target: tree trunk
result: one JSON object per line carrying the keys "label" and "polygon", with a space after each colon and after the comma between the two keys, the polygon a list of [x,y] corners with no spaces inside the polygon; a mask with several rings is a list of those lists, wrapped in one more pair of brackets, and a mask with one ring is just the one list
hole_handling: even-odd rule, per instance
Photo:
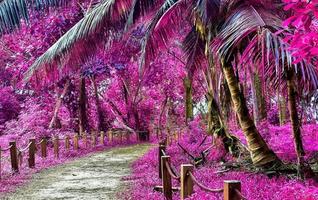
{"label": "tree trunk", "polygon": [[186,124],[193,119],[193,108],[192,91],[192,83],[191,76],[190,78],[188,74],[188,76],[184,78],[185,97],[185,102],[186,116]]}
{"label": "tree trunk", "polygon": [[225,79],[224,78],[222,85],[220,93],[220,102],[222,110],[222,116],[224,116],[224,121],[227,122],[228,122],[231,115],[231,107],[232,102],[231,101],[231,97],[229,89]]}
{"label": "tree trunk", "polygon": [[254,120],[255,124],[256,124],[267,117],[266,106],[265,98],[263,97],[262,92],[262,85],[259,76],[257,72],[252,72],[251,70],[251,74],[252,78],[251,77],[252,87],[253,105],[253,110]]}
{"label": "tree trunk", "polygon": [[277,91],[277,92],[278,110],[279,108],[279,122],[280,126],[283,126],[286,122],[286,103],[285,98],[280,95],[279,88]]}
{"label": "tree trunk", "polygon": [[162,131],[163,130],[162,123],[162,119],[164,112],[166,108],[166,106],[169,100],[169,99],[166,95],[166,97],[163,103],[160,113],[158,121],[158,129],[156,130],[158,137],[158,138],[162,139],[163,134]]}
{"label": "tree trunk", "polygon": [[82,76],[81,75],[80,82],[80,87],[79,104],[79,132],[82,133],[85,131],[89,131],[88,122],[86,111],[87,105],[87,100],[85,82],[85,78]]}
{"label": "tree trunk", "polygon": [[258,101],[256,93],[255,80],[254,75],[251,75],[252,78],[251,79],[252,95],[253,108],[253,112],[254,122],[257,127],[257,125],[260,119],[259,118],[259,112]]}
{"label": "tree trunk", "polygon": [[297,91],[294,84],[294,79],[293,81],[294,74],[292,70],[287,71],[287,77],[288,97],[288,104],[290,115],[290,119],[292,127],[294,141],[295,149],[297,155],[299,168],[298,169],[299,174],[303,179],[304,161],[305,152],[304,150],[302,140],[300,126],[301,128],[301,122],[298,117],[296,101]]}
{"label": "tree trunk", "polygon": [[221,140],[226,151],[228,152],[235,157],[239,157],[241,154],[246,153],[246,150],[241,143],[239,139],[232,135],[228,133],[224,125],[224,123],[217,103],[211,92],[210,91],[207,95],[208,99],[208,129],[207,131],[209,135],[213,135],[215,139],[216,138],[217,138]]}
{"label": "tree trunk", "polygon": [[263,86],[260,77],[258,73],[256,73],[255,76],[255,83],[256,97],[258,100],[259,116],[259,120],[263,120],[267,118],[266,100],[263,94]]}
{"label": "tree trunk", "polygon": [[63,99],[68,91],[70,85],[70,81],[71,80],[67,79],[62,92],[61,95],[58,95],[54,110],[52,119],[51,120],[49,125],[49,129],[61,128],[61,124],[59,119],[58,116],[59,110],[61,106]]}
{"label": "tree trunk", "polygon": [[245,98],[239,88],[239,84],[236,78],[233,68],[230,66],[223,66],[224,74],[230,90],[231,96],[239,121],[240,125],[245,136],[247,141],[253,163],[257,166],[267,167],[276,164],[280,163],[279,159],[273,151],[269,148],[264,140],[258,131],[250,115],[247,107]]}
{"label": "tree trunk", "polygon": [[98,93],[98,90],[95,77],[94,74],[92,77],[91,75],[91,80],[94,91],[94,93],[96,109],[98,120],[97,129],[99,133],[101,130],[106,131],[105,118],[103,113],[101,109]]}

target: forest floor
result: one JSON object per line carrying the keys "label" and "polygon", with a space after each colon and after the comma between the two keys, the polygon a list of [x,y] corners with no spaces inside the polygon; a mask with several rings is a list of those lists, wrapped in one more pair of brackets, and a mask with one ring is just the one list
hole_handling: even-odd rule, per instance
{"label": "forest floor", "polygon": [[16,192],[12,193],[0,198],[4,200],[35,200],[68,199],[76,200],[87,199],[117,199],[117,194],[127,186],[128,182],[121,179],[130,174],[130,164],[135,160],[144,154],[150,149],[151,145],[147,144],[140,144],[132,146],[116,148],[108,150],[104,152],[92,155],[88,157],[81,158],[77,160],[45,170],[39,173],[34,174],[32,180],[24,186],[18,188]]}

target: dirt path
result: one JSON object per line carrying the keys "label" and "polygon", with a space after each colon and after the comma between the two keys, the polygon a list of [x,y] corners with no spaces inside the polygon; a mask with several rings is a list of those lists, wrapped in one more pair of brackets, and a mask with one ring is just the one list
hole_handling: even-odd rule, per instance
{"label": "dirt path", "polygon": [[129,147],[117,148],[73,161],[69,163],[46,170],[34,175],[32,181],[25,186],[20,188],[14,193],[7,197],[0,198],[6,200],[64,200],[103,200],[117,199],[115,194],[128,184],[120,180],[122,177],[128,175],[130,172],[129,164],[143,154],[149,149],[149,145],[144,144]]}

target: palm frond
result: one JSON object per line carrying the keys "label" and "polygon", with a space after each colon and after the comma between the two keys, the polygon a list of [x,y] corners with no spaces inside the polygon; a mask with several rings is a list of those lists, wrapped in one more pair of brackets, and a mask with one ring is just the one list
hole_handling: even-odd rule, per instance
{"label": "palm frond", "polygon": [[185,56],[186,64],[186,69],[190,71],[194,71],[196,67],[197,68],[200,68],[203,61],[204,61],[205,57],[204,53],[205,43],[201,38],[199,33],[197,32],[195,27],[192,28],[192,29],[185,38],[182,43],[182,48]]}
{"label": "palm frond", "polygon": [[186,0],[166,0],[162,6],[159,9],[148,26],[146,32],[144,41],[142,47],[142,54],[141,58],[140,71],[142,71],[149,66],[150,62],[154,60],[154,59],[158,53],[159,49],[167,46],[167,43],[174,37],[170,37],[174,34],[174,28],[171,26],[176,26],[181,20],[183,15],[181,13],[185,11],[182,8],[186,7]]}
{"label": "palm frond", "polygon": [[221,1],[219,0],[199,0],[196,5],[194,9],[195,18],[195,22],[196,28],[200,34],[204,37],[207,35],[207,28],[213,28],[209,26],[214,26],[218,23],[216,23],[219,19],[220,15]]}
{"label": "palm frond", "polygon": [[232,59],[233,53],[235,51],[242,51],[242,57],[240,61],[241,66],[250,64],[260,63],[259,68],[267,73],[265,77],[268,77],[272,84],[278,86],[284,76],[286,68],[292,68],[302,80],[304,90],[311,90],[318,87],[318,75],[317,71],[312,64],[303,61],[296,65],[296,60],[292,55],[283,39],[283,34],[288,31],[283,28],[281,19],[268,11],[251,7],[241,7],[226,21],[221,30],[217,40],[213,43],[217,45],[214,48],[220,58],[226,59],[228,61]]}
{"label": "palm frond", "polygon": [[125,30],[128,30],[131,25],[136,22],[137,19],[146,14],[152,9],[156,6],[159,1],[157,0],[134,0],[132,4],[132,8],[131,9],[125,26]]}
{"label": "palm frond", "polygon": [[21,19],[25,20],[27,23],[29,20],[29,10],[41,10],[46,9],[50,7],[58,7],[66,5],[66,4],[71,1],[67,0],[2,0],[0,3],[0,35],[2,35],[6,33],[9,33],[16,29],[20,27],[21,23]]}
{"label": "palm frond", "polygon": [[225,21],[221,28],[218,35],[213,44],[215,50],[220,57],[228,59],[234,49],[238,47],[238,45],[252,33],[257,33],[260,27],[266,26],[271,27],[274,31],[279,29],[281,22],[276,16],[264,10],[257,10],[251,6],[243,6],[237,9],[236,9],[234,13]]}
{"label": "palm frond", "polygon": [[[99,4],[88,14],[67,32],[52,46],[41,56],[35,61],[25,74],[25,80],[28,81],[35,73],[37,74],[40,72],[47,75],[52,71],[57,71],[57,65],[58,66],[63,67],[67,64],[78,68],[78,64],[81,63],[89,57],[93,53],[95,49],[101,42],[101,38],[105,39],[109,38],[112,33],[112,29],[116,29],[121,20],[126,18],[129,9],[131,5],[131,1],[119,0],[104,0]],[[106,28],[107,30],[106,35],[104,35]],[[57,72],[61,72],[61,68]]]}

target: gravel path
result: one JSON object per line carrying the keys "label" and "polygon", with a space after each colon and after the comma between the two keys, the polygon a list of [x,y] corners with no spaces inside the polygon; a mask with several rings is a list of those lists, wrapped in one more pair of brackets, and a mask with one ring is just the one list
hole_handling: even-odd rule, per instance
{"label": "gravel path", "polygon": [[142,155],[149,149],[150,145],[143,144],[127,147],[117,148],[73,161],[41,172],[34,175],[30,183],[20,188],[16,192],[0,199],[9,200],[88,200],[108,200],[117,199],[116,194],[128,184],[120,179],[123,177],[130,174],[130,163]]}

